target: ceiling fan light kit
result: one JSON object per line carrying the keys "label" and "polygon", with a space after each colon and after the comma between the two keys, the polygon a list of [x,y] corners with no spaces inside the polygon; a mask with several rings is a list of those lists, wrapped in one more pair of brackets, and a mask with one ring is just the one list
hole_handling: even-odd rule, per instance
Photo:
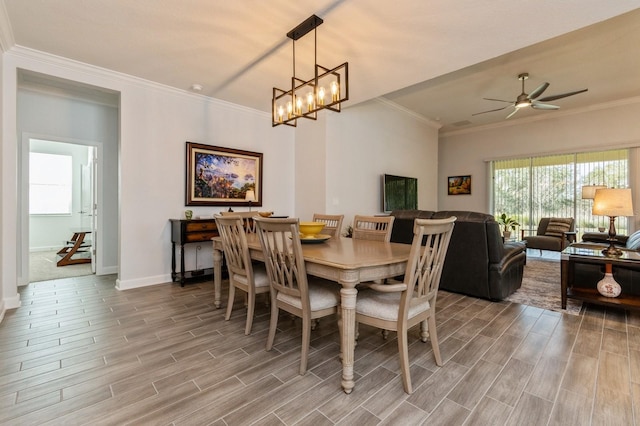
{"label": "ceiling fan light kit", "polygon": [[[313,15],[286,34],[293,42],[293,75],[291,79],[291,87],[288,91],[274,87],[272,99],[272,127],[284,124],[295,127],[299,118],[317,119],[317,112],[324,109],[328,109],[337,112],[341,112],[341,104],[349,99],[348,76],[348,63],[346,62],[332,69],[326,68],[317,63],[317,35],[316,28],[324,22],[317,15]],[[314,78],[305,81],[296,77],[295,41],[299,39],[311,31],[314,30]]]}
{"label": "ceiling fan light kit", "polygon": [[[560,108],[559,106],[545,103],[546,102],[555,100],[575,95],[581,93],[585,92],[589,89],[583,89],[576,91],[559,94],[541,98],[539,98],[545,90],[549,87],[550,83],[544,82],[528,95],[525,91],[525,82],[529,77],[529,73],[522,73],[518,75],[518,79],[522,82],[522,93],[517,97],[515,102],[498,99],[488,98],[482,98],[486,100],[509,103],[515,108],[506,118],[508,119],[518,112],[521,108],[531,107],[532,109],[547,110],[556,110]],[[504,107],[472,114],[473,116],[486,113],[504,110],[510,106],[509,104]]]}

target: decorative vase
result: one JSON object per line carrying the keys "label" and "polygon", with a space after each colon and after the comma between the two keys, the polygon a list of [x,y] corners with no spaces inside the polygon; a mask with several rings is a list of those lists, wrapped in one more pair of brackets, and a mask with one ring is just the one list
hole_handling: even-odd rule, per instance
{"label": "decorative vase", "polygon": [[618,297],[621,293],[621,287],[615,280],[612,273],[612,268],[611,264],[605,264],[605,274],[604,278],[597,283],[597,289],[600,294],[606,297]]}
{"label": "decorative vase", "polygon": [[185,212],[185,216],[186,220],[191,220],[193,216],[193,212],[190,210],[186,210]]}
{"label": "decorative vase", "polygon": [[503,236],[505,240],[509,239],[511,236],[511,231],[503,231]]}

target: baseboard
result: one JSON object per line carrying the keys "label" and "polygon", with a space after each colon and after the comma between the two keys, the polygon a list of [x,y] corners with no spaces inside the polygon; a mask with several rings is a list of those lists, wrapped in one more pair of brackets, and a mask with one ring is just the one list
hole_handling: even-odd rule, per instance
{"label": "baseboard", "polygon": [[121,290],[125,290],[144,287],[156,285],[161,284],[171,283],[172,282],[170,274],[151,277],[147,277],[140,279],[126,280],[116,279],[116,289]]}
{"label": "baseboard", "polygon": [[0,300],[0,324],[4,317],[7,310],[19,308],[21,305],[20,296],[18,293],[15,297],[7,298]]}

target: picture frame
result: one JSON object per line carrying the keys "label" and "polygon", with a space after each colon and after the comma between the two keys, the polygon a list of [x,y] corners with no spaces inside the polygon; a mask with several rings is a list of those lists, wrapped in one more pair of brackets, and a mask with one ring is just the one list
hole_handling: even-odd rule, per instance
{"label": "picture frame", "polygon": [[[190,142],[186,142],[186,206],[240,206],[257,207],[262,206],[262,190],[263,154],[261,153],[208,145]],[[248,190],[254,190],[254,201],[244,199]]]}
{"label": "picture frame", "polygon": [[448,185],[447,190],[448,195],[471,195],[471,184],[472,182],[471,175],[462,175],[460,176],[449,176],[447,182]]}

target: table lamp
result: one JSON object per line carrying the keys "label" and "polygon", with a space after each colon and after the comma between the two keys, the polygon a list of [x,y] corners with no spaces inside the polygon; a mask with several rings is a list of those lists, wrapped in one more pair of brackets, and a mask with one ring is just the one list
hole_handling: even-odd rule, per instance
{"label": "table lamp", "polygon": [[255,194],[254,190],[247,190],[245,194],[245,201],[247,201],[249,205],[249,211],[251,211],[251,207],[252,203],[253,202],[257,199],[255,199]]}
{"label": "table lamp", "polygon": [[585,185],[583,186],[582,187],[582,193],[581,198],[584,199],[592,199],[592,201],[595,197],[596,190],[600,189],[604,189],[607,187],[603,185]]}
{"label": "table lamp", "polygon": [[594,201],[592,211],[593,215],[609,216],[610,224],[608,234],[609,247],[601,252],[606,256],[619,256],[623,253],[620,249],[616,248],[614,244],[616,233],[614,221],[617,216],[634,216],[632,201],[631,189],[627,188],[621,188],[617,189],[613,188],[604,188],[595,190]]}

